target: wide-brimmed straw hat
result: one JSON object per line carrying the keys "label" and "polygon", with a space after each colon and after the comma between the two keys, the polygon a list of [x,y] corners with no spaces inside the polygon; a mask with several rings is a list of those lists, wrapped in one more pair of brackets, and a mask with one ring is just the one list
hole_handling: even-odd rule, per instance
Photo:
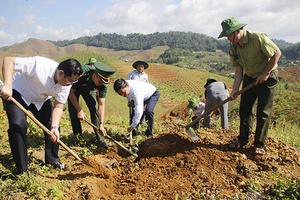
{"label": "wide-brimmed straw hat", "polygon": [[232,33],[237,30],[247,25],[248,24],[243,24],[239,23],[232,17],[224,20],[223,20],[221,24],[222,28],[223,29],[218,38],[221,38],[230,34],[231,33]]}
{"label": "wide-brimmed straw hat", "polygon": [[145,70],[146,69],[149,67],[148,63],[147,63],[144,61],[137,61],[132,64],[133,68],[137,69],[138,64],[139,65],[143,65]]}

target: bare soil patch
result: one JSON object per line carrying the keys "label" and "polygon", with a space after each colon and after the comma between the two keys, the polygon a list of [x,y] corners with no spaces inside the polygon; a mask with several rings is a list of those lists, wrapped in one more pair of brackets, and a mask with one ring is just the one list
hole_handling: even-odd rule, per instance
{"label": "bare soil patch", "polygon": [[271,137],[267,138],[267,153],[263,156],[255,156],[253,147],[250,144],[243,149],[235,150],[229,149],[228,144],[233,138],[237,136],[237,132],[233,130],[224,130],[202,129],[196,132],[200,139],[196,141],[191,141],[188,137],[183,129],[171,122],[166,122],[165,125],[170,131],[147,140],[139,145],[138,159],[130,157],[122,156],[122,152],[115,146],[111,146],[106,154],[98,154],[86,158],[95,165],[93,168],[78,162],[71,164],[71,171],[67,172],[61,172],[58,176],[59,179],[71,181],[70,187],[64,189],[66,197],[70,199],[172,199],[177,195],[184,197],[183,193],[196,198],[197,194],[203,194],[208,198],[215,196],[223,197],[230,197],[237,196],[244,198],[250,194],[248,187],[251,180],[259,180],[259,185],[266,191],[272,187],[276,182],[273,178],[275,173],[282,178],[296,178],[300,179],[300,154],[298,150],[286,144],[275,138]]}
{"label": "bare soil patch", "polygon": [[293,67],[280,67],[279,70],[279,77],[283,79],[284,81],[291,82],[300,82],[300,66],[295,66]]}

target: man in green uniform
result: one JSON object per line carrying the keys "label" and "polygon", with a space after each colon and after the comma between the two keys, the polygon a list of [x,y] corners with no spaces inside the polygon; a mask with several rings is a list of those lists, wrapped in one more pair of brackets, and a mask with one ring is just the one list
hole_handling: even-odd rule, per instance
{"label": "man in green uniform", "polygon": [[73,132],[75,135],[75,144],[78,140],[82,133],[82,128],[80,120],[85,120],[85,115],[82,109],[79,104],[79,96],[81,95],[85,102],[89,110],[92,123],[98,127],[101,133],[101,136],[95,128],[94,130],[96,135],[97,143],[98,147],[107,149],[108,147],[104,140],[104,136],[106,135],[106,131],[104,127],[105,107],[105,100],[107,92],[107,87],[110,80],[110,76],[115,73],[115,70],[111,68],[104,63],[100,62],[96,62],[91,65],[86,65],[82,66],[83,71],[83,75],[79,78],[78,82],[73,84],[69,94],[68,103],[68,108],[72,126]]}
{"label": "man in green uniform", "polygon": [[281,55],[281,52],[274,42],[271,41],[265,33],[253,32],[242,29],[247,24],[240,24],[233,18],[229,18],[222,21],[221,25],[223,29],[218,38],[225,37],[231,42],[229,54],[232,67],[235,67],[235,72],[233,88],[230,96],[234,99],[236,98],[235,94],[239,89],[241,82],[243,82],[243,88],[255,81],[256,86],[248,90],[241,95],[240,110],[240,133],[236,141],[235,141],[229,146],[232,148],[237,148],[245,146],[249,142],[249,138],[251,133],[252,121],[252,112],[255,101],[257,100],[256,119],[257,117],[254,144],[254,153],[260,155],[265,154],[265,141],[270,121],[272,111],[274,96],[278,78],[277,63]]}

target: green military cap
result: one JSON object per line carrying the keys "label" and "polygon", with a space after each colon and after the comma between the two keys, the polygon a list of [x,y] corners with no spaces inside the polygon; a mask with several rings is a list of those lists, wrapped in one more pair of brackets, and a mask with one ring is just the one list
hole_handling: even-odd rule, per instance
{"label": "green military cap", "polygon": [[102,62],[97,61],[97,62],[94,63],[96,73],[100,76],[104,84],[108,84],[110,80],[110,76],[114,74],[117,71],[113,69],[109,67],[109,66]]}

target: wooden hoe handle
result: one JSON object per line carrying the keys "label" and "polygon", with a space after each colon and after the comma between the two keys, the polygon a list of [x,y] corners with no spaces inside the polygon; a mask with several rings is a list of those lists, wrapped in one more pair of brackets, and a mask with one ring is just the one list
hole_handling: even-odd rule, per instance
{"label": "wooden hoe handle", "polygon": [[[50,136],[53,137],[54,135],[53,133],[40,122],[27,110],[15,99],[12,97],[11,96],[11,101],[20,109],[33,121],[43,130]],[[67,146],[61,141],[59,139],[58,143],[65,149],[73,156],[78,160],[81,161],[83,160],[74,152]]]}
{"label": "wooden hoe handle", "polygon": [[[107,134],[104,136],[106,137],[112,141],[124,150],[131,154],[132,155],[136,157],[139,157],[137,156],[139,155],[135,154],[129,150],[119,142],[117,141],[113,138]],[[98,130],[100,129],[95,125],[86,119],[84,121],[94,128]]]}

